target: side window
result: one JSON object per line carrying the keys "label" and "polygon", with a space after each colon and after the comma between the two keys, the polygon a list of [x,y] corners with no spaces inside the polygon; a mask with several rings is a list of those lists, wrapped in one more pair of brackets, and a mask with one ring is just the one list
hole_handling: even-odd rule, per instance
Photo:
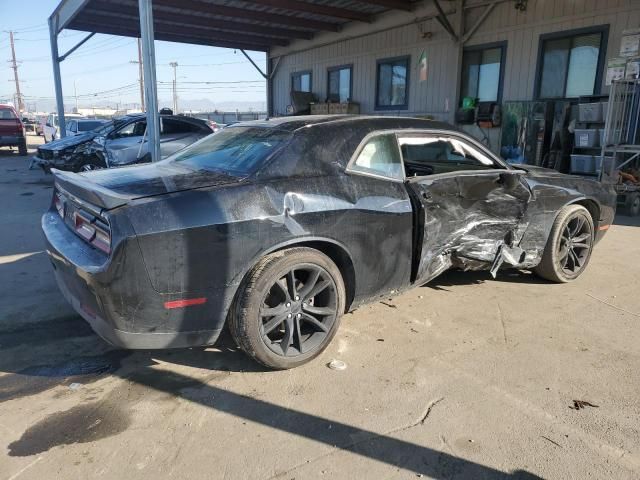
{"label": "side window", "polygon": [[77,131],[76,126],[76,121],[71,121],[70,120],[68,129],[72,132],[76,132]]}
{"label": "side window", "polygon": [[139,136],[143,136],[146,126],[146,121],[137,121],[124,126],[119,130],[115,133],[114,138],[122,138]]}
{"label": "side window", "polygon": [[164,118],[166,119],[162,119],[162,130],[161,134],[165,135],[170,134],[192,133],[196,133],[201,131],[198,126],[187,122],[173,119],[168,119]]}
{"label": "side window", "polygon": [[478,149],[467,143],[454,137],[436,136],[408,136],[398,138],[407,177],[431,175],[467,170],[480,170],[502,168],[493,160]]}
{"label": "side window", "polygon": [[401,180],[404,178],[404,174],[402,165],[398,152],[396,140],[394,135],[379,135],[370,139],[360,151],[356,159],[350,168],[354,171]]}

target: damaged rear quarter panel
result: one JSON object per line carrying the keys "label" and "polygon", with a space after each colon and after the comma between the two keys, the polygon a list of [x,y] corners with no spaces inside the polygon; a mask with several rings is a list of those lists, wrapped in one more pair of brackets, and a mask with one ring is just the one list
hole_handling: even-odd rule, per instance
{"label": "damaged rear quarter panel", "polygon": [[367,298],[382,290],[396,289],[409,284],[412,252],[412,209],[408,194],[403,184],[362,176],[340,174],[332,176],[321,176],[304,179],[304,189],[300,188],[302,179],[294,178],[201,189],[134,202],[126,209],[136,233],[152,285],[160,293],[174,293],[238,285],[246,273],[262,256],[279,248],[312,241],[330,243],[338,246],[351,258],[355,272],[355,299]]}

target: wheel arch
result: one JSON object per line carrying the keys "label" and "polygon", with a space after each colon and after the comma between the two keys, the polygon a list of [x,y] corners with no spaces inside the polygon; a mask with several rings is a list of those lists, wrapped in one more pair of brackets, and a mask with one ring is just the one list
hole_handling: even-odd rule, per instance
{"label": "wheel arch", "polygon": [[239,280],[244,279],[254,266],[265,256],[275,252],[297,247],[305,247],[317,250],[329,257],[336,265],[342,276],[345,287],[345,312],[349,310],[355,298],[356,286],[356,277],[353,259],[347,248],[342,244],[336,240],[323,237],[307,237],[293,239],[273,246],[266,250],[251,260],[244,271],[239,276]]}
{"label": "wheel arch", "polygon": [[570,202],[564,206],[571,205],[580,205],[586,208],[589,212],[592,218],[594,226],[595,233],[598,229],[600,219],[601,209],[600,205],[597,200],[593,199],[594,198],[583,197]]}

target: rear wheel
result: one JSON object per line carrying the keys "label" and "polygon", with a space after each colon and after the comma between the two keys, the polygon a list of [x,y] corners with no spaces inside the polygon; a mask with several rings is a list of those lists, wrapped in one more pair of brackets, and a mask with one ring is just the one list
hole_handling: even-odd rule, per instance
{"label": "rear wheel", "polygon": [[20,143],[18,147],[18,151],[19,155],[24,156],[28,154],[27,144],[26,143],[26,139],[21,143]]}
{"label": "rear wheel", "polygon": [[587,209],[580,205],[571,205],[562,209],[554,222],[540,263],[533,271],[541,277],[554,282],[564,283],[574,280],[585,270],[590,258],[594,242],[594,225],[591,215]]}
{"label": "rear wheel", "polygon": [[319,355],[328,345],[337,331],[341,316],[345,308],[345,289],[341,275],[337,267],[327,256],[316,250],[308,248],[293,248],[266,256],[254,267],[240,287],[230,313],[230,330],[237,344],[249,355],[265,366],[276,369],[288,369],[304,364]]}

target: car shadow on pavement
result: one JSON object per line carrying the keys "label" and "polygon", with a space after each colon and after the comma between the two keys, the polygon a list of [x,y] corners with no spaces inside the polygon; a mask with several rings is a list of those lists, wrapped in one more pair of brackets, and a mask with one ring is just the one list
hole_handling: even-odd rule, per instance
{"label": "car shadow on pavement", "polygon": [[[311,462],[319,460],[341,451],[367,458],[436,479],[443,479],[451,477],[497,479],[536,479],[540,477],[522,470],[507,473],[440,451],[401,439],[404,431],[423,426],[429,413],[412,423],[384,432],[376,432],[332,420],[227,390],[213,384],[223,372],[267,371],[239,351],[228,333],[223,333],[214,348],[202,348],[144,351],[107,350],[97,355],[73,356],[73,343],[66,349],[59,351],[60,362],[29,366],[19,371],[10,371],[0,355],[0,371],[6,375],[0,376],[0,403],[11,399],[24,398],[61,385],[71,389],[78,384],[86,385],[109,376],[119,377],[126,382],[118,388],[129,389],[132,383],[146,391],[152,390],[189,401],[243,420],[267,426],[289,434],[323,444],[327,447],[319,452],[317,457],[301,460],[276,473],[275,477],[289,474]],[[101,400],[56,413],[29,427],[21,437],[8,445],[9,456],[25,456],[34,455],[64,444],[93,442],[101,438],[101,432],[95,430],[90,438],[76,437],[69,433],[68,422],[72,419],[77,423],[75,432],[83,432],[96,422],[111,428],[118,423],[122,426],[109,431],[105,436],[116,435],[126,430],[127,421],[123,421],[124,412],[113,408],[100,408]],[[212,371],[201,380],[176,371],[156,368],[163,363]],[[67,319],[62,326],[66,331],[79,331],[82,337],[89,335],[80,316]],[[13,340],[19,340],[21,348],[30,348],[18,332],[12,332]],[[97,337],[82,340],[94,344],[102,341]],[[5,335],[3,348],[12,347],[6,343],[10,338]]]}
{"label": "car shadow on pavement", "polygon": [[451,270],[446,272],[422,286],[436,290],[440,290],[449,291],[446,287],[481,284],[487,282],[502,282],[513,283],[536,284],[552,284],[531,272],[512,269],[499,270],[495,279],[486,271],[473,271]]}

